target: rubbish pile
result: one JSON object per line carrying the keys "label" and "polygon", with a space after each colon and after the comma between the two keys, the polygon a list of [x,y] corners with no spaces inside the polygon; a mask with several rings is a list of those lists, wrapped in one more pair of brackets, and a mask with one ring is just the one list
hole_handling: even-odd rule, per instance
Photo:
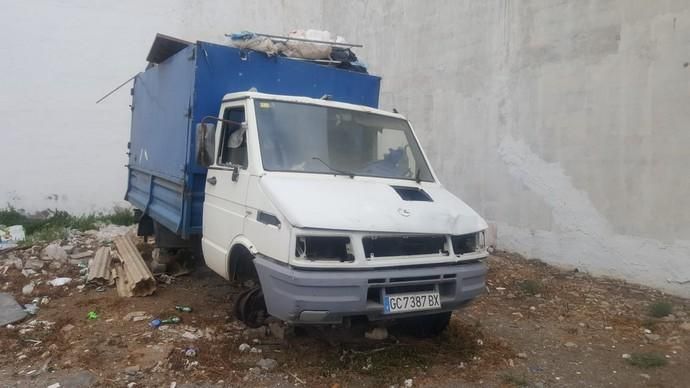
{"label": "rubbish pile", "polygon": [[26,239],[24,227],[20,225],[6,226],[0,224],[0,252],[14,248],[18,247],[19,243]]}
{"label": "rubbish pile", "polygon": [[245,31],[225,35],[230,38],[230,45],[243,50],[250,50],[262,52],[270,56],[282,56],[297,59],[310,60],[358,72],[367,73],[366,65],[359,61],[357,57],[352,51],[351,47],[361,47],[361,45],[349,44],[341,36],[334,36],[328,31],[308,29],[309,30],[293,30],[285,36],[271,35]]}

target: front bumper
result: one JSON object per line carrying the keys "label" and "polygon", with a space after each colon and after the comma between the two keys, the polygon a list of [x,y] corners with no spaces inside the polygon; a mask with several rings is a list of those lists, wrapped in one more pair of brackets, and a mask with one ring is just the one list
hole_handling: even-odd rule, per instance
{"label": "front bumper", "polygon": [[[388,319],[427,314],[457,309],[484,292],[487,268],[483,262],[444,264],[423,267],[391,268],[350,271],[346,270],[301,270],[258,256],[254,261],[258,273],[269,314],[285,321],[293,323],[340,323],[344,317],[365,316],[370,320]],[[441,309],[399,314],[384,314],[382,301],[383,293],[414,291],[422,287],[433,287],[438,289],[441,300]]]}

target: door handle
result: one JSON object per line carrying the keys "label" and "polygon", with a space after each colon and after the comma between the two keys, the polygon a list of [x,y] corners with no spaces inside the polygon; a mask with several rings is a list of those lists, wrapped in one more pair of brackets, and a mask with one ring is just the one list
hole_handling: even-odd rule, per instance
{"label": "door handle", "polygon": [[216,185],[217,181],[216,177],[211,177],[207,179],[207,182],[212,185]]}

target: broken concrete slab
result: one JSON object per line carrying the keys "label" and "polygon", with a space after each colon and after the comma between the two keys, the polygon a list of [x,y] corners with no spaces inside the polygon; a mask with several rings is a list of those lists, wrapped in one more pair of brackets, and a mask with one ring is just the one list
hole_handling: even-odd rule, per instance
{"label": "broken concrete slab", "polygon": [[53,243],[46,246],[43,250],[41,259],[46,260],[66,260],[68,257],[67,252],[62,247],[57,244]]}
{"label": "broken concrete slab", "polygon": [[4,326],[21,320],[25,318],[27,314],[24,310],[16,301],[10,294],[4,293],[0,293],[0,326]]}

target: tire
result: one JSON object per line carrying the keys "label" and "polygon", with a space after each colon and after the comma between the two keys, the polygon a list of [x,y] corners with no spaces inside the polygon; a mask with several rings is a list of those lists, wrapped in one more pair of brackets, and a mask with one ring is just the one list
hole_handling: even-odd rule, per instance
{"label": "tire", "polygon": [[435,337],[439,335],[448,327],[452,313],[453,312],[445,312],[401,319],[397,322],[402,330],[418,338],[426,338]]}

